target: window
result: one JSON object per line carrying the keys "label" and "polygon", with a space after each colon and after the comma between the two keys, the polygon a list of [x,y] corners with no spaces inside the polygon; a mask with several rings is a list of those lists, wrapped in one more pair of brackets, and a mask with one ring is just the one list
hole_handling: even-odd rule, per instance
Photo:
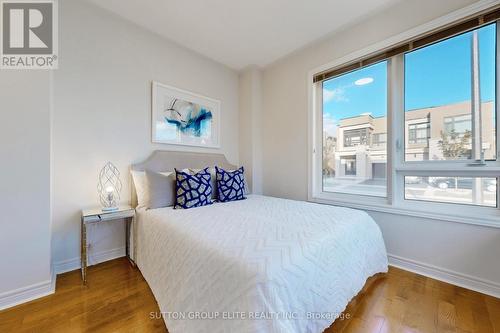
{"label": "window", "polygon": [[448,176],[430,177],[425,177],[405,176],[405,199],[410,200],[416,200],[440,202],[464,204],[493,207],[497,206],[496,178],[468,177],[452,177]]}
{"label": "window", "polygon": [[[369,193],[375,196],[386,196],[386,166],[387,154],[386,150],[387,110],[387,63],[386,61],[327,80],[322,83],[322,120],[323,145],[322,180],[323,191],[357,194]],[[378,148],[375,152],[369,144],[372,140],[372,147],[376,143]],[[372,96],[374,99],[367,99],[366,96]]]}
{"label": "window", "polygon": [[387,141],[387,134],[385,133],[374,133],[373,136],[372,145],[385,145]]}
{"label": "window", "polygon": [[353,147],[361,145],[366,145],[368,142],[369,133],[368,129],[364,128],[366,129],[345,130],[344,133],[344,147]]}
{"label": "window", "polygon": [[426,123],[409,124],[408,127],[408,138],[409,136],[408,143],[411,144],[428,144],[428,140],[430,136],[430,126],[428,122],[424,122]]}
{"label": "window", "polygon": [[[482,158],[489,160],[496,160],[495,84],[496,52],[496,25],[492,24],[404,54],[405,86],[404,90],[405,112],[405,123],[411,123],[414,118],[425,117],[429,119],[427,138],[424,139],[423,130],[418,138],[418,128],[409,129],[406,149],[412,149],[412,154],[421,153],[422,160],[478,160]],[[414,147],[408,146],[417,143],[425,143],[428,139],[429,145],[421,148],[421,152],[416,152]],[[472,126],[473,120],[480,124],[475,130]],[[479,78],[473,82],[474,76]],[[478,142],[474,148],[472,143]]]}
{"label": "window", "polygon": [[356,156],[348,156],[348,157],[341,159],[343,165],[344,163],[345,175],[348,176],[356,176]]}
{"label": "window", "polygon": [[498,23],[479,19],[475,29],[450,33],[448,38],[442,39],[443,34],[415,40],[405,45],[313,75],[314,126],[313,130],[315,151],[322,148],[322,154],[312,153],[312,199],[352,204],[355,208],[365,205],[386,210],[432,213],[441,216],[452,212],[458,216],[466,216],[471,222],[479,216],[500,223],[497,185],[499,180],[500,163],[497,159],[497,73]]}
{"label": "window", "polygon": [[468,133],[471,133],[472,129],[471,114],[466,114],[468,115],[464,115],[444,118],[444,129],[445,133],[449,135],[454,132],[457,134],[462,136]]}

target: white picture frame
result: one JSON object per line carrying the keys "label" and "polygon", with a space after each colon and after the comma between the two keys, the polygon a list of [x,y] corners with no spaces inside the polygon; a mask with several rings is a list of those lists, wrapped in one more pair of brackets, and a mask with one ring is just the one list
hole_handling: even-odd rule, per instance
{"label": "white picture frame", "polygon": [[152,142],[155,143],[177,145],[207,148],[220,148],[220,130],[221,116],[220,114],[221,102],[217,100],[188,91],[153,81],[152,84],[152,116],[151,120],[152,132]]}

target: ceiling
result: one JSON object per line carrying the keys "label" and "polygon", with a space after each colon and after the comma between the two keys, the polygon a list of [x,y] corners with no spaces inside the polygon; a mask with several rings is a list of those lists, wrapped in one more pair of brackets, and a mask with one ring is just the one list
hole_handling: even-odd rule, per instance
{"label": "ceiling", "polygon": [[128,20],[225,65],[238,70],[250,65],[265,66],[282,57],[349,24],[357,22],[370,14],[394,3],[399,0],[234,0],[89,0],[97,5],[111,11]]}

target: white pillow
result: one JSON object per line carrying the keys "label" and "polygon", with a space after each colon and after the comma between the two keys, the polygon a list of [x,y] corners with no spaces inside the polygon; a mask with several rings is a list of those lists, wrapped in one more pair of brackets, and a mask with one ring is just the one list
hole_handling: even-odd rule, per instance
{"label": "white pillow", "polygon": [[[149,191],[148,189],[146,175],[145,171],[136,171],[132,170],[131,172],[136,192],[137,200],[137,204],[138,202],[137,208],[147,208],[149,201]],[[167,176],[173,173],[171,172],[161,172],[160,174]]]}
{"label": "white pillow", "polygon": [[146,204],[148,209],[153,209],[157,208],[173,206],[175,203],[176,197],[175,193],[176,191],[176,178],[174,172],[164,173],[158,173],[147,170],[145,172],[146,177],[147,199]]}
{"label": "white pillow", "polygon": [[147,200],[146,195],[147,195],[146,190],[146,176],[144,171],[131,171],[132,176],[136,192],[137,200],[137,204],[138,202],[137,208],[144,208],[146,205]]}

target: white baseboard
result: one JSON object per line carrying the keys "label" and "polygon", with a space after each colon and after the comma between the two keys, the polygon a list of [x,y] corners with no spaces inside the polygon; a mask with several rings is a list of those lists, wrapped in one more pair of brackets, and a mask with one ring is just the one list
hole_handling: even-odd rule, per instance
{"label": "white baseboard", "polygon": [[[56,275],[59,274],[80,268],[80,257],[79,257],[54,263],[51,275],[51,279],[28,286],[17,289],[0,294],[0,310],[4,309],[40,298],[54,293],[56,285]],[[122,247],[104,251],[89,255],[89,266],[106,261],[125,256],[125,247]]]}
{"label": "white baseboard", "polygon": [[[94,265],[103,262],[125,256],[125,247],[121,247],[113,249],[99,252],[93,254],[89,254],[88,262],[88,266]],[[80,257],[74,258],[57,262],[54,265],[54,269],[56,274],[60,274],[81,268]]]}
{"label": "white baseboard", "polygon": [[52,271],[50,280],[45,281],[34,284],[24,287],[20,288],[0,294],[0,310],[6,309],[32,300],[52,294],[55,292],[56,275],[53,269]]}
{"label": "white baseboard", "polygon": [[389,265],[409,271],[445,282],[468,289],[472,290],[495,297],[500,299],[500,284],[495,282],[464,274],[453,271],[428,264],[405,258],[390,254],[388,254],[389,261]]}

